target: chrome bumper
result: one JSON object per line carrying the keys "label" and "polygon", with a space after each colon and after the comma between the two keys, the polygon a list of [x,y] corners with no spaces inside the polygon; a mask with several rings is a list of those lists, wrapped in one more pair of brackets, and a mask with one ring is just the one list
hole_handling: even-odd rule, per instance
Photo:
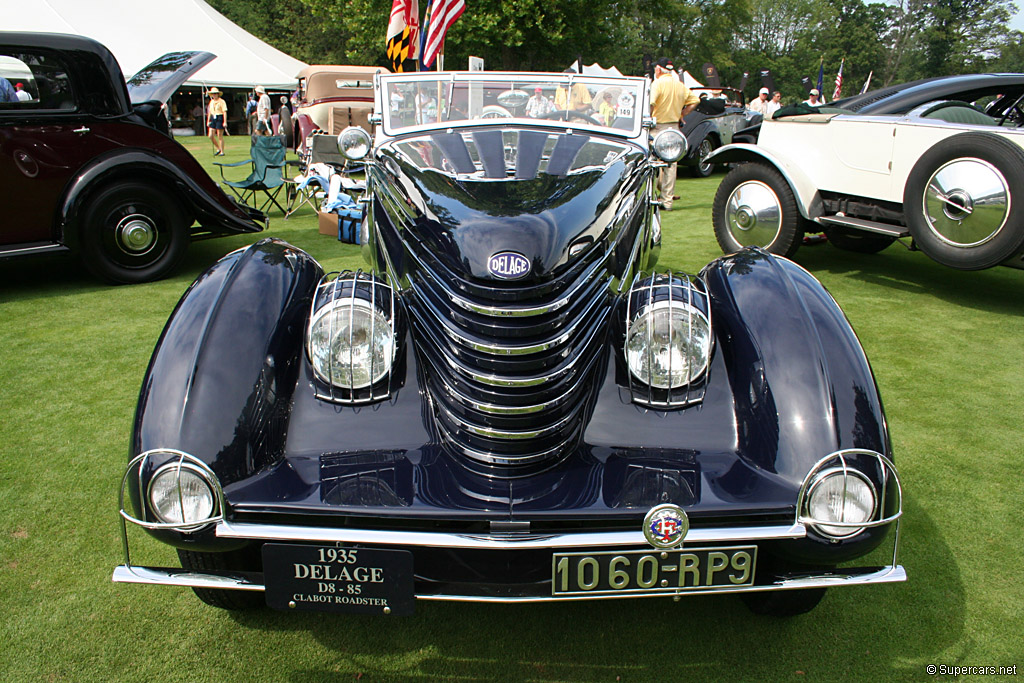
{"label": "chrome bumper", "polygon": [[[318,528],[222,522],[216,524],[216,536],[227,538],[290,542],[353,543],[377,545],[452,548],[456,549],[521,550],[608,547],[651,548],[640,531],[557,534],[532,534],[480,535],[401,531],[375,531],[358,529]],[[881,568],[841,569],[834,572],[777,581],[771,584],[737,587],[710,587],[706,589],[656,593],[677,598],[686,593],[728,593],[815,588],[901,582],[907,579],[904,567],[896,563],[896,548],[894,548],[893,564]],[[203,588],[263,591],[265,586],[252,579],[229,572],[200,573],[178,568],[162,568],[131,565],[127,562],[114,569],[113,582]],[[803,524],[790,525],[704,529],[690,529],[685,544],[723,542],[728,543],[803,538],[807,533]],[[417,599],[509,603],[654,596],[637,594],[590,596],[518,596],[506,597],[426,594],[417,595]]]}

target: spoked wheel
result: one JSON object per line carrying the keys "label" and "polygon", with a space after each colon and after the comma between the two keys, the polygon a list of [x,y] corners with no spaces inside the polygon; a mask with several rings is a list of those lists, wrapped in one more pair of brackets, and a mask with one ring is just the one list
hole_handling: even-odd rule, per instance
{"label": "spoked wheel", "polygon": [[135,283],[156,280],[168,274],[184,253],[189,241],[186,222],[176,204],[162,192],[145,183],[127,182],[108,186],[91,200],[84,213],[81,227],[82,257],[87,268],[100,278],[115,283]]}
{"label": "spoked wheel", "polygon": [[749,246],[759,246],[774,254],[788,257],[793,255],[799,247],[803,236],[803,219],[798,210],[794,194],[780,173],[766,164],[752,162],[739,165],[728,173],[716,192],[712,216],[716,239],[725,253],[733,253]]}
{"label": "spoked wheel", "polygon": [[697,151],[699,161],[696,165],[692,167],[692,174],[696,177],[708,177],[714,173],[717,165],[704,161],[713,152],[716,147],[714,140],[709,137],[705,137],[701,142]]}
{"label": "spoked wheel", "polygon": [[[198,572],[209,571],[259,571],[261,566],[259,546],[222,553],[177,550],[183,568]],[[193,588],[194,593],[205,603],[215,607],[231,610],[239,610],[253,608],[264,604],[263,593],[256,591],[221,589]]]}
{"label": "spoked wheel", "polygon": [[866,254],[872,254],[882,251],[895,241],[895,237],[891,237],[837,226],[824,226],[823,231],[830,244],[842,250]]}
{"label": "spoked wheel", "polygon": [[904,212],[909,229],[917,247],[933,260],[949,267],[965,270],[977,270],[997,265],[1024,249],[1024,150],[995,135],[983,133],[963,133],[938,142],[919,159],[909,176],[904,195]]}

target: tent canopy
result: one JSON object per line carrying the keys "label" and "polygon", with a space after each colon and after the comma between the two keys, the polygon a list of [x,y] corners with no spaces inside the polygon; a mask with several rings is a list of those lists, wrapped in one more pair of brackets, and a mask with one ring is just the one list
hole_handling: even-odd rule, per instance
{"label": "tent canopy", "polygon": [[106,0],[102,4],[78,0],[0,0],[0,16],[4,16],[3,31],[30,31],[77,34],[92,38],[106,45],[116,57],[126,78],[165,53],[189,50],[205,50],[217,55],[217,59],[197,72],[187,83],[197,85],[250,88],[258,84],[272,88],[294,89],[297,73],[307,65],[272,47],[242,29],[217,12],[202,0],[180,0],[171,4],[147,0]]}

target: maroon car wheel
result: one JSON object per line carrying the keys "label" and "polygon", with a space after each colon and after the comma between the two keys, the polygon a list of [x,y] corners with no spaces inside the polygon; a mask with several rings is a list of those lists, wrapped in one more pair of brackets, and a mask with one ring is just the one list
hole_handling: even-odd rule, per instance
{"label": "maroon car wheel", "polygon": [[88,204],[81,225],[82,254],[86,267],[98,277],[116,283],[134,283],[155,280],[166,276],[182,257],[189,242],[186,222],[180,210],[166,194],[145,183],[129,182],[111,185],[100,191]]}

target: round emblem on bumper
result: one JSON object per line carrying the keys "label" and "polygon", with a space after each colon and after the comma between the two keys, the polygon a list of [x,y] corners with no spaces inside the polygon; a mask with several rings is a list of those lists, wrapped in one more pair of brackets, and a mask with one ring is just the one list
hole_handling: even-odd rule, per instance
{"label": "round emblem on bumper", "polygon": [[666,549],[673,548],[681,544],[689,529],[689,523],[687,515],[679,506],[672,504],[662,504],[652,508],[645,517],[643,527],[644,536],[653,547]]}

